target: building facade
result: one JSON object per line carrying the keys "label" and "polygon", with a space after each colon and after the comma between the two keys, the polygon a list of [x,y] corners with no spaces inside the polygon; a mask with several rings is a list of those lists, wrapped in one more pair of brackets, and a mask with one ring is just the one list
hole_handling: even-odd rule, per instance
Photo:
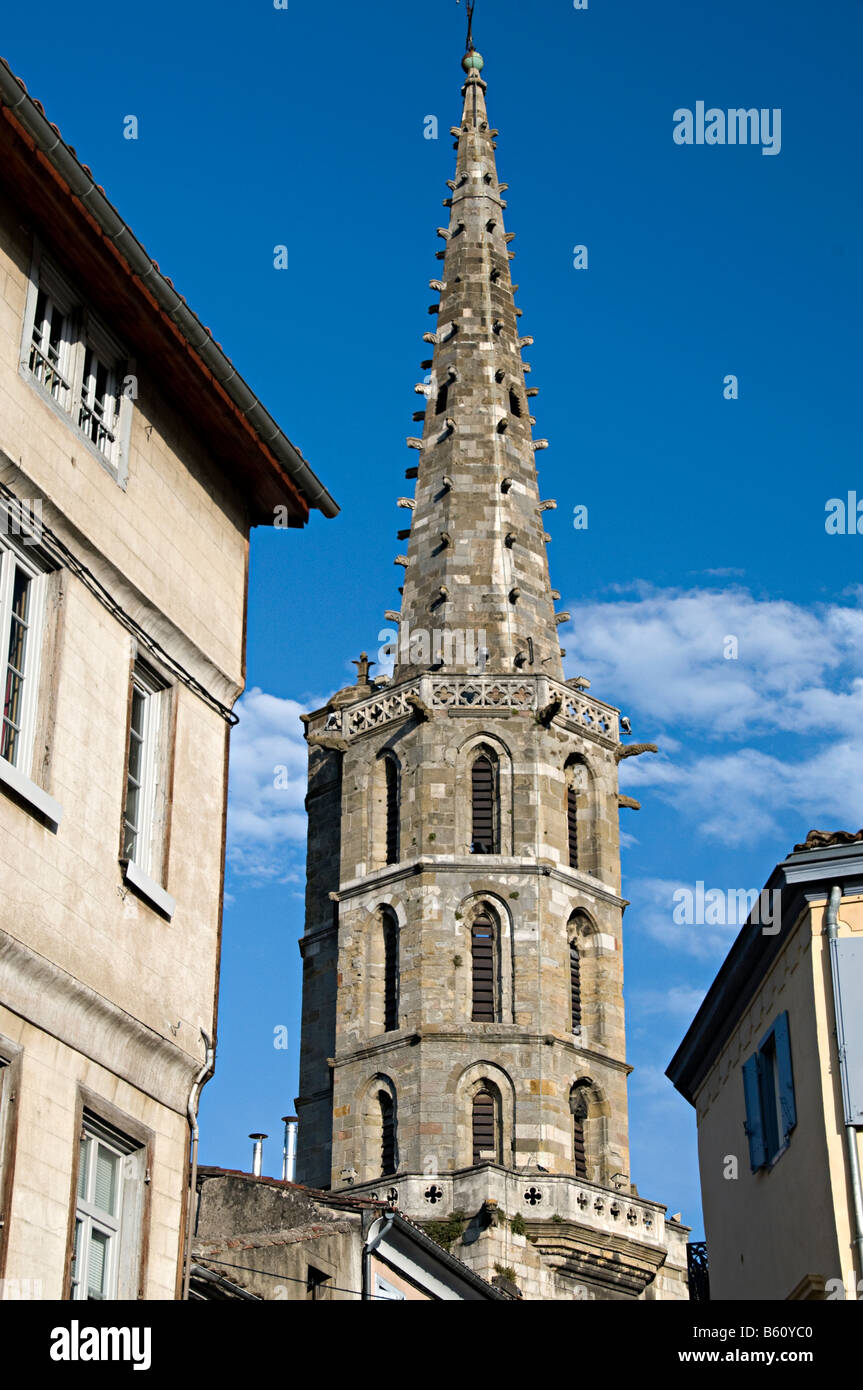
{"label": "building facade", "polygon": [[711,1300],[859,1299],[863,1294],[863,1195],[860,1181],[863,1116],[863,835],[813,833],[775,870],[726,959],[667,1071],[676,1088],[695,1106]]}
{"label": "building facade", "polygon": [[367,657],[359,659],[358,681],[308,718],[309,818],[298,1177],[311,1185],[384,1195],[415,1221],[451,1222],[457,1253],[487,1277],[505,1268],[526,1296],[540,1298],[685,1297],[685,1229],[666,1222],[663,1207],[639,1198],[630,1179],[623,996],[619,827],[618,761],[645,748],[622,744],[618,710],[588,694],[588,680],[564,680],[555,601],[548,570],[546,521],[556,505],[539,491],[531,386],[511,274],[512,250],[479,56],[472,48],[464,59],[463,115],[453,132],[457,154],[435,292],[417,423],[411,494],[399,499],[406,546],[395,562],[404,575],[400,609],[386,615],[397,631],[393,679],[372,679]]}
{"label": "building facade", "polygon": [[243,684],[249,532],[255,524],[305,525],[312,505],[333,516],[332,499],[125,223],[18,79],[0,66],[0,646],[4,694],[0,762],[0,1298],[173,1298],[179,1289],[189,1183],[190,1125],[215,1045],[229,730]]}
{"label": "building facade", "polygon": [[196,1234],[192,1249],[192,1297],[199,1301],[251,1298],[267,1301],[510,1301],[501,1278],[489,1284],[386,1202],[358,1195],[323,1193],[293,1183],[206,1167],[199,1172]]}

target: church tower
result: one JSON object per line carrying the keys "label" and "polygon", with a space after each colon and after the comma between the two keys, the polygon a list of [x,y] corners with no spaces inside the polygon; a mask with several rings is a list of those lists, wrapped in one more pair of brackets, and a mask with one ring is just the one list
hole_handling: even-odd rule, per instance
{"label": "church tower", "polygon": [[514,1281],[525,1298],[685,1298],[685,1228],[665,1220],[665,1208],[638,1196],[630,1180],[622,974],[618,762],[639,748],[621,746],[619,711],[588,693],[588,680],[564,680],[554,590],[549,579],[546,523],[556,504],[539,491],[535,456],[547,443],[533,437],[532,388],[511,272],[513,234],[507,232],[480,56],[470,43],[464,60],[463,119],[453,130],[457,157],[441,251],[424,372],[408,494],[400,498],[403,584],[400,612],[389,613],[395,656],[394,677],[373,679],[365,655],[358,663],[358,680],[305,720],[309,754],[309,830],[299,1115],[298,1180],[312,1186],[377,1194],[429,1229],[486,1277]]}

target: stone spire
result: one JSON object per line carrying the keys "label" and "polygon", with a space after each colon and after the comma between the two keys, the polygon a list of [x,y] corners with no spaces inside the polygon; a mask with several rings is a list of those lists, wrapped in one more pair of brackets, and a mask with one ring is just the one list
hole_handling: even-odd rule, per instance
{"label": "stone spire", "polygon": [[457,135],[457,165],[449,199],[449,226],[438,230],[445,243],[441,278],[430,283],[441,299],[429,309],[436,321],[426,338],[435,344],[430,359],[422,364],[430,376],[416,390],[427,397],[422,436],[408,442],[418,450],[415,497],[399,500],[412,519],[406,556],[398,557],[405,571],[396,682],[431,668],[444,673],[519,673],[563,678],[546,552],[545,505],[541,506],[534,455],[546,442],[533,440],[530,398],[537,393],[527,385],[522,349],[533,341],[521,336],[510,269],[512,235],[506,233],[495,152],[495,131],[489,128],[481,56],[471,48],[464,58],[463,117]]}

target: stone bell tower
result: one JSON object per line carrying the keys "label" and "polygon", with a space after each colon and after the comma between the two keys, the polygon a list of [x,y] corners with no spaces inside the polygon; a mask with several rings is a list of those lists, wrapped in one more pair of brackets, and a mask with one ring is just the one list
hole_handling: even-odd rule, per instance
{"label": "stone bell tower", "polygon": [[685,1228],[665,1221],[665,1208],[639,1197],[630,1181],[622,972],[618,762],[639,748],[621,746],[618,710],[588,694],[586,679],[564,681],[555,600],[548,572],[546,522],[556,503],[540,496],[535,458],[546,442],[533,438],[532,388],[510,266],[513,259],[479,53],[470,47],[464,59],[463,119],[453,130],[458,158],[448,197],[434,316],[417,420],[412,494],[401,497],[404,582],[400,612],[386,615],[397,633],[393,679],[371,679],[368,658],[358,661],[358,680],[305,720],[309,747],[307,916],[301,947],[304,963],[298,1180],[317,1187],[375,1192],[427,1227],[485,1276],[512,1279],[526,1298],[685,1298]]}

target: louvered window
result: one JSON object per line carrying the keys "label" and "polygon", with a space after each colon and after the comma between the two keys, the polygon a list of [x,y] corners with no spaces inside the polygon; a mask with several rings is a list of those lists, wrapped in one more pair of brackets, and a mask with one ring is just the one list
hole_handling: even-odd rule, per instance
{"label": "louvered window", "polygon": [[571,1012],[571,1024],[573,1033],[580,1031],[582,1018],[581,997],[580,966],[580,956],[577,941],[572,939],[569,946],[570,960]]}
{"label": "louvered window", "polygon": [[381,1117],[381,1175],[386,1176],[396,1172],[395,1153],[395,1109],[392,1097],[386,1091],[379,1091],[379,1098]]}
{"label": "louvered window", "polygon": [[398,1029],[398,995],[399,949],[398,926],[388,913],[384,913],[383,925],[385,978],[384,1001],[384,1030],[388,1032]]}
{"label": "louvered window", "polygon": [[520,418],[522,413],[520,401],[517,393],[514,389],[510,389],[509,396],[510,406],[510,410],[513,416]]}
{"label": "louvered window", "polygon": [[573,1124],[573,1137],[574,1171],[576,1176],[588,1180],[585,1136],[585,1124],[588,1114],[587,1102],[582,1090],[575,1090],[571,1095],[570,1102]]}
{"label": "louvered window", "polygon": [[473,1148],[473,1164],[477,1165],[483,1162],[498,1161],[497,1147],[495,1101],[491,1092],[483,1090],[475,1095],[473,1101],[472,1126]]}
{"label": "louvered window", "polygon": [[491,1022],[495,1021],[495,928],[491,918],[483,916],[474,921],[472,928],[472,1021]]}
{"label": "louvered window", "polygon": [[448,401],[448,383],[444,383],[438,390],[435,411],[436,416],[441,414],[446,410]]}
{"label": "louvered window", "polygon": [[584,1131],[584,1119],[574,1115],[573,1119],[574,1139],[574,1158],[575,1176],[587,1180],[587,1170]]}
{"label": "louvered window", "polygon": [[399,825],[400,803],[399,768],[394,758],[388,756],[385,760],[386,794],[386,864],[398,863],[399,858]]}
{"label": "louvered window", "polygon": [[499,853],[499,844],[497,832],[496,784],[495,768],[490,758],[481,754],[472,764],[472,832],[471,853]]}
{"label": "louvered window", "polygon": [[85,1110],[79,1144],[74,1239],[72,1259],[71,1296],[73,1300],[108,1300],[137,1297],[141,1241],[141,1221],[146,1162],[144,1150]]}
{"label": "louvered window", "polygon": [[567,825],[569,865],[574,868],[578,868],[578,839],[577,816],[577,793],[574,787],[570,786],[567,790]]}

